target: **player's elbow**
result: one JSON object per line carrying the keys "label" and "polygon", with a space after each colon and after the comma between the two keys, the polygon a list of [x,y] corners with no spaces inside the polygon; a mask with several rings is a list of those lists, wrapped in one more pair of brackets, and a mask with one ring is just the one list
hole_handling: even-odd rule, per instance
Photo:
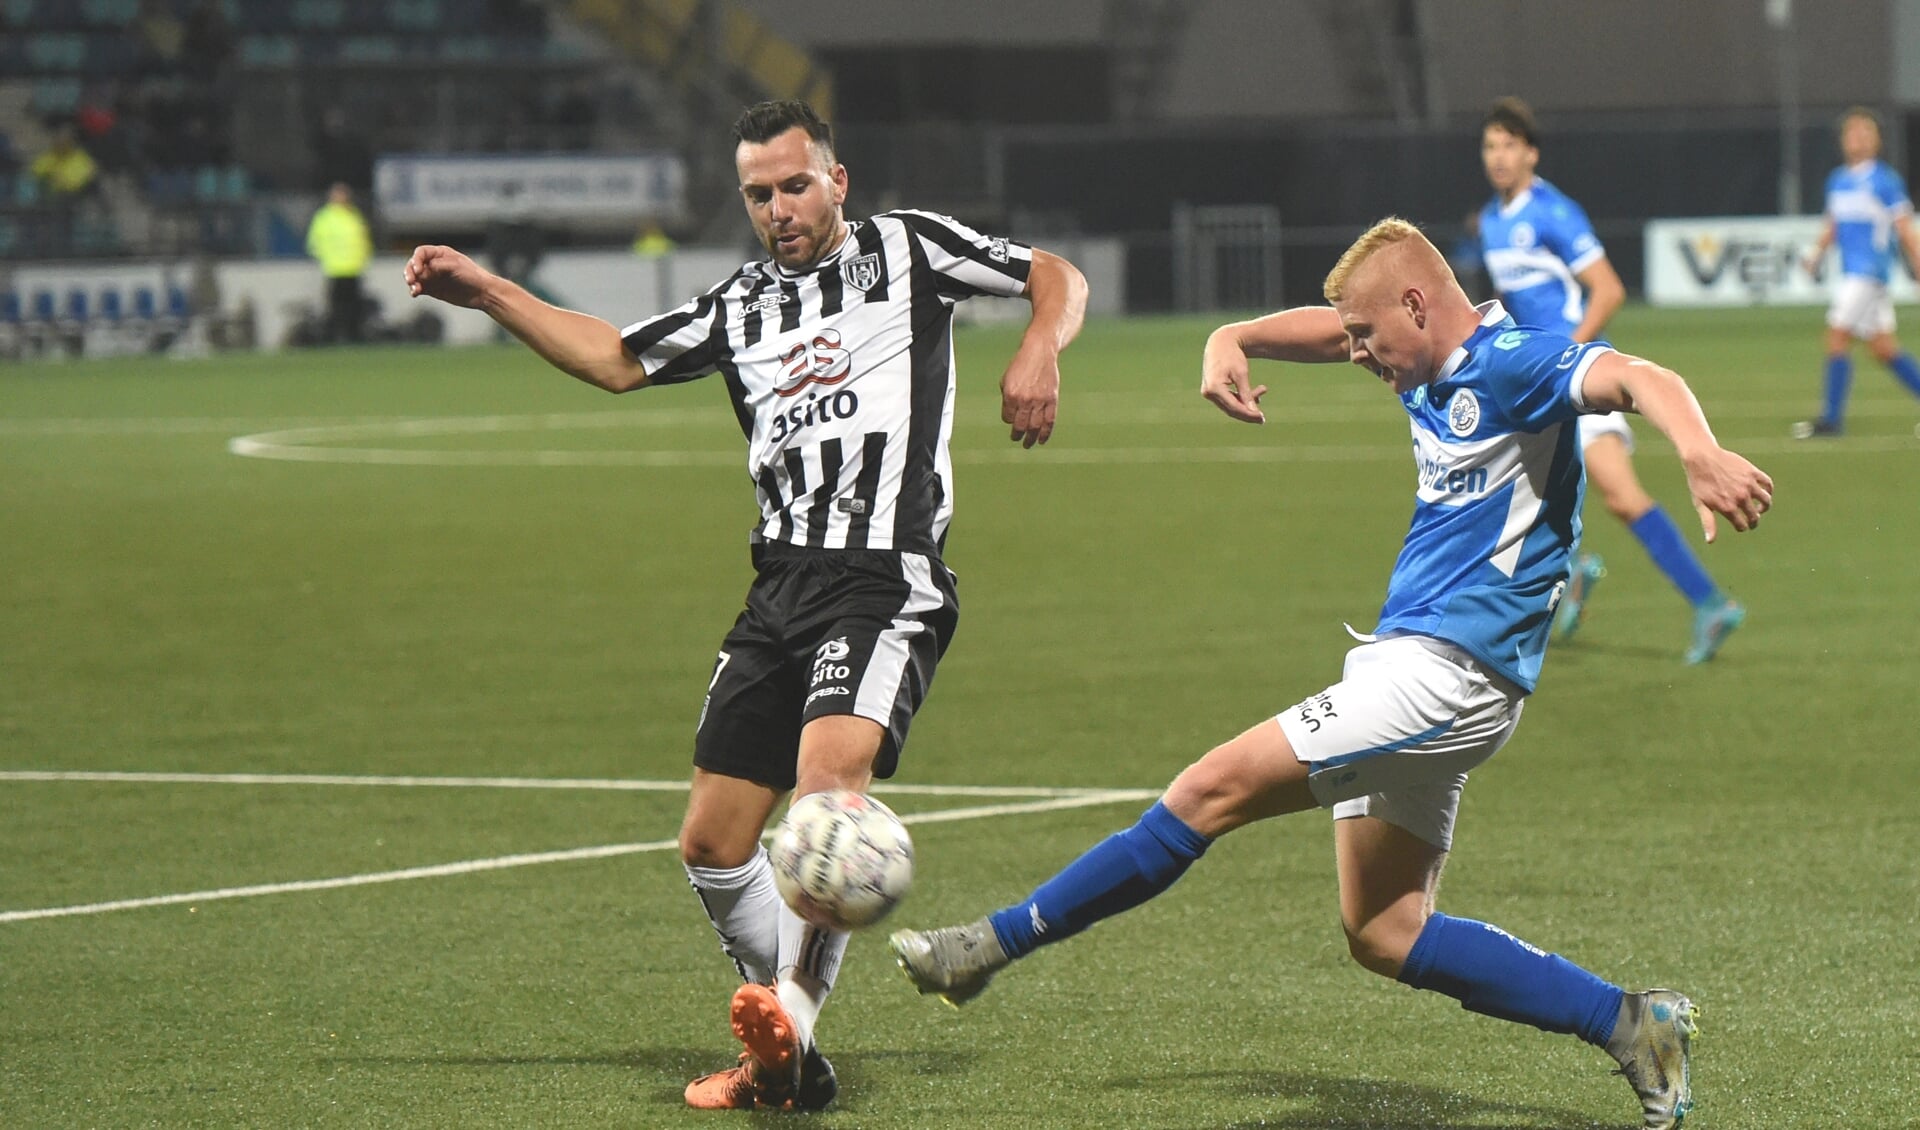
{"label": "player's elbow", "polygon": [[645,386],[648,382],[644,367],[623,354],[617,358],[604,359],[570,368],[570,372],[579,379],[612,393],[625,393]]}

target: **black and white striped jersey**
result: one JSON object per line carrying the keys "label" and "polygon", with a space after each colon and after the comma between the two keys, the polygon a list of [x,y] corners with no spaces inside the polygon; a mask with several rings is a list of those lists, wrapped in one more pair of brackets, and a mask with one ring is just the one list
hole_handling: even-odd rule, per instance
{"label": "black and white striped jersey", "polygon": [[806,272],[790,272],[769,260],[748,263],[724,282],[677,310],[628,326],[622,333],[627,350],[645,366],[651,384],[679,383],[717,372],[723,377],[749,448],[748,463],[763,514],[752,539],[815,547],[885,549],[937,554],[951,518],[953,499],[950,447],[955,398],[951,311],[960,300],[977,295],[1020,296],[1027,291],[1032,249],[1007,239],[985,236],[949,217],[900,209],[852,223],[839,249]]}

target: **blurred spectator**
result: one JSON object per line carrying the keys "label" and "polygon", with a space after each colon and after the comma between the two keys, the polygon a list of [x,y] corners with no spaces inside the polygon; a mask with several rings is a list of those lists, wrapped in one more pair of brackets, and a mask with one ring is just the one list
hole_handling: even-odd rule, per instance
{"label": "blurred spectator", "polygon": [[130,27],[140,68],[146,74],[166,74],[175,72],[181,64],[185,38],[185,26],[174,14],[168,0],[141,0]]}
{"label": "blurred spectator", "polygon": [[676,246],[675,241],[668,236],[657,222],[648,222],[643,227],[632,245],[633,253],[644,259],[657,259],[672,253]]}
{"label": "blurred spectator", "polygon": [[97,185],[97,166],[93,159],[78,143],[76,132],[72,124],[62,124],[56,130],[50,147],[37,157],[31,167],[31,174],[40,184],[46,196],[55,203],[70,204],[92,192]]}
{"label": "blurred spectator", "polygon": [[317,211],[308,230],[307,249],[310,256],[319,262],[327,287],[327,331],[325,337],[328,342],[361,342],[364,338],[364,305],[360,280],[373,253],[369,227],[353,201],[352,191],[346,183],[334,183],[329,193],[328,202]]}
{"label": "blurred spectator", "polygon": [[102,169],[112,171],[125,170],[132,163],[134,151],[129,139],[129,132],[121,120],[124,98],[117,89],[92,86],[84,92],[74,111],[74,120],[80,145],[97,160]]}

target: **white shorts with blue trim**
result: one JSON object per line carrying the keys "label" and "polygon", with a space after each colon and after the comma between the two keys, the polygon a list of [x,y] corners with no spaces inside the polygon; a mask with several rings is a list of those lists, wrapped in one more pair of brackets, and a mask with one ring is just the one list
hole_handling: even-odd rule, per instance
{"label": "white shorts with blue trim", "polygon": [[1826,320],[1829,327],[1846,331],[1857,339],[1868,340],[1883,333],[1892,333],[1896,328],[1895,314],[1887,284],[1871,277],[1856,275],[1844,275],[1835,287]]}
{"label": "white shorts with blue trim", "polygon": [[1629,454],[1634,453],[1634,436],[1625,414],[1619,411],[1599,414],[1583,414],[1578,419],[1579,440],[1583,450],[1598,438],[1605,435],[1616,435],[1622,440]]}
{"label": "white shorts with blue trim", "polygon": [[1495,754],[1516,729],[1526,695],[1455,644],[1411,634],[1364,643],[1347,653],[1341,681],[1276,716],[1297,757],[1309,766],[1309,784],[1316,799],[1338,819],[1370,815],[1389,822],[1444,850],[1449,850],[1460,796],[1468,772]]}

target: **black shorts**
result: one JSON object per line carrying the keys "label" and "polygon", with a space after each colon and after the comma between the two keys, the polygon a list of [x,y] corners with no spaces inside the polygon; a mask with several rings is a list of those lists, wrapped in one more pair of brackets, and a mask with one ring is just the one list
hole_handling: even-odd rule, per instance
{"label": "black shorts", "polygon": [[879,723],[886,731],[872,771],[877,778],[892,777],[913,716],[927,695],[938,661],[950,643],[959,617],[954,575],[938,559],[923,554],[869,550],[821,550],[766,543],[753,546],[756,575],[743,610],[721,646],[696,735],[694,765],[709,771],[789,790],[795,785],[800,731],[809,720],[828,715],[858,715]]}

